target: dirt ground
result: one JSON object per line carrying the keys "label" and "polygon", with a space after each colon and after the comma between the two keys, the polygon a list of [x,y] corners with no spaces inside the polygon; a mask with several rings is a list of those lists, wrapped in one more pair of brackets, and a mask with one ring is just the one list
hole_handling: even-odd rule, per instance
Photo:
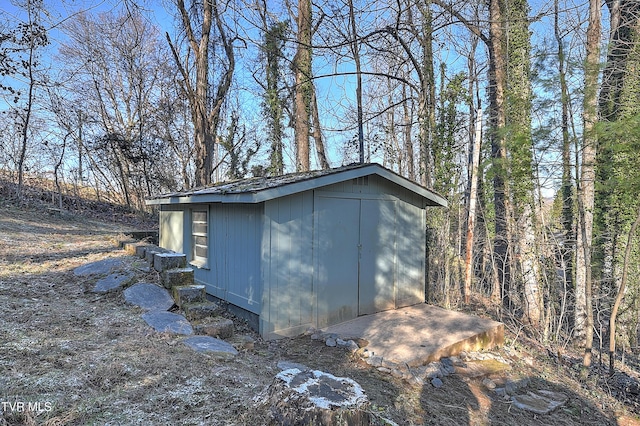
{"label": "dirt ground", "polygon": [[89,292],[96,279],[74,276],[73,269],[89,262],[109,257],[118,257],[125,260],[140,282],[157,282],[158,275],[144,271],[139,260],[118,249],[117,244],[123,237],[123,227],[67,214],[53,216],[0,204],[0,404],[0,425],[15,424],[75,425],[96,424],[126,425],[135,424],[261,425],[270,423],[269,408],[265,403],[267,390],[278,370],[276,365],[279,360],[293,361],[339,376],[351,377],[365,389],[376,424],[419,425],[463,425],[516,424],[521,426],[542,424],[573,425],[637,424],[629,394],[612,391],[597,373],[582,380],[573,362],[559,362],[544,349],[513,335],[508,335],[506,347],[498,352],[511,363],[511,370],[491,373],[493,380],[528,381],[527,389],[563,392],[568,398],[567,403],[550,414],[539,415],[519,409],[483,385],[484,376],[475,377],[461,373],[445,377],[443,386],[437,389],[429,383],[419,386],[380,372],[342,349],[330,348],[307,337],[264,342],[240,320],[235,319],[236,334],[251,334],[256,340],[255,347],[229,360],[194,352],[181,342],[182,337],[154,332],[140,317],[141,310],[125,304],[121,292],[99,295]]}

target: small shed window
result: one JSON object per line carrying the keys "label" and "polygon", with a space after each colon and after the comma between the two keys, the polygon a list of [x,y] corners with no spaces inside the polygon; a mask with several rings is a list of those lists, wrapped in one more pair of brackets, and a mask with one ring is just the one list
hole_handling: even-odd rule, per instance
{"label": "small shed window", "polygon": [[192,235],[193,257],[193,263],[198,266],[202,267],[206,267],[208,262],[208,211],[192,211]]}

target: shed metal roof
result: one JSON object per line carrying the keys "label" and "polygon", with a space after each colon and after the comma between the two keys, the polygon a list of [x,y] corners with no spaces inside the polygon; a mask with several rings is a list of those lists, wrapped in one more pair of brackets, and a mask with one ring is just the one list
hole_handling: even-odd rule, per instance
{"label": "shed metal roof", "polygon": [[345,166],[331,169],[292,173],[279,176],[267,177],[256,177],[220,183],[205,187],[179,192],[164,194],[148,197],[146,201],[148,205],[200,203],[258,203],[285,196],[334,184],[361,177],[372,175],[378,175],[425,198],[427,205],[447,207],[447,201],[440,195],[376,163],[368,163]]}

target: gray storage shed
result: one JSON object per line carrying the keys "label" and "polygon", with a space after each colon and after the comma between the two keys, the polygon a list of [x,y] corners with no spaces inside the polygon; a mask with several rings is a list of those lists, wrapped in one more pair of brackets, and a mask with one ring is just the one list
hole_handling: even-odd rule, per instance
{"label": "gray storage shed", "polygon": [[160,246],[186,255],[195,272],[196,281],[206,286],[207,293],[241,309],[266,339],[295,336],[312,327],[321,328],[352,319],[358,316],[425,302],[425,215],[427,206],[447,206],[446,200],[433,192],[377,164],[362,164],[326,170],[297,173],[274,177],[259,177],[218,184],[209,187],[151,197],[146,202],[160,207]]}

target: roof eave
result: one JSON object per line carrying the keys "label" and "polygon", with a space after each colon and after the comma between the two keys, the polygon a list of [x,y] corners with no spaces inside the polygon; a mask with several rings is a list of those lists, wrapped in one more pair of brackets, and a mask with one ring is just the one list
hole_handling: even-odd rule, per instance
{"label": "roof eave", "polygon": [[448,207],[447,201],[439,195],[377,164],[373,163],[364,166],[312,178],[284,185],[252,192],[239,193],[217,194],[196,193],[192,194],[169,194],[163,197],[152,198],[146,200],[146,205],[161,205],[203,203],[243,203],[254,204],[330,185],[373,174],[377,174],[394,183],[425,198],[428,206]]}

